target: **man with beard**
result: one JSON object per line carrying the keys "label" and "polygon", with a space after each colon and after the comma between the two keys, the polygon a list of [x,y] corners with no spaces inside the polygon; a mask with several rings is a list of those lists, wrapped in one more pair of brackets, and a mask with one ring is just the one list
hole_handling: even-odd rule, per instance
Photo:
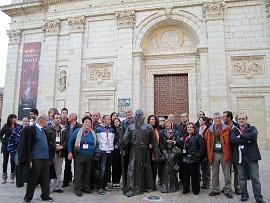
{"label": "man with beard", "polygon": [[151,168],[151,159],[148,146],[151,144],[153,148],[153,152],[156,156],[158,161],[160,158],[160,152],[155,139],[154,132],[153,128],[148,124],[144,123],[144,113],[140,109],[135,112],[135,124],[130,125],[127,129],[124,135],[122,143],[122,147],[130,146],[129,157],[129,162],[127,172],[127,181],[125,190],[127,191],[126,194],[127,197],[130,197],[148,190],[153,190],[154,186],[153,178]]}
{"label": "man with beard", "polygon": [[33,108],[35,109],[31,109],[29,115],[30,115],[30,119],[29,126],[31,126],[35,124],[36,122],[36,118],[37,118],[39,113],[37,109]]}

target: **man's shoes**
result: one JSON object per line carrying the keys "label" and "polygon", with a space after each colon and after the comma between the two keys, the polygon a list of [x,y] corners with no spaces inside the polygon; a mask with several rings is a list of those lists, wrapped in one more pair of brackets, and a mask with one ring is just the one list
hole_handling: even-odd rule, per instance
{"label": "man's shoes", "polygon": [[54,189],[53,192],[61,193],[65,192],[63,190],[59,188],[60,189]]}
{"label": "man's shoes", "polygon": [[75,190],[75,192],[76,196],[81,197],[82,197],[82,192],[79,190]]}
{"label": "man's shoes", "polygon": [[103,189],[99,189],[98,193],[101,195],[105,195],[105,191]]}
{"label": "man's shoes", "polygon": [[113,183],[112,185],[112,189],[113,188],[119,189],[120,188],[120,184],[118,183]]}
{"label": "man's shoes", "polygon": [[258,203],[266,203],[262,198],[261,200],[255,201]]}
{"label": "man's shoes", "polygon": [[241,201],[247,201],[248,199],[248,197],[246,196],[242,196],[241,199]]}
{"label": "man's shoes", "polygon": [[209,193],[209,196],[213,196],[220,195],[220,192],[217,192],[213,191]]}
{"label": "man's shoes", "polygon": [[53,202],[55,200],[53,198],[49,196],[50,197],[44,198],[42,198],[42,201],[46,201]]}
{"label": "man's shoes", "polygon": [[239,190],[235,190],[235,192],[237,195],[241,195],[241,191]]}
{"label": "man's shoes", "polygon": [[228,198],[232,199],[233,197],[233,196],[230,192],[225,194]]}
{"label": "man's shoes", "polygon": [[193,192],[194,195],[199,195],[199,192]]}
{"label": "man's shoes", "polygon": [[24,202],[31,202],[31,200],[26,198],[24,198]]}
{"label": "man's shoes", "polygon": [[209,189],[210,187],[211,186],[203,185],[202,184],[201,189]]}

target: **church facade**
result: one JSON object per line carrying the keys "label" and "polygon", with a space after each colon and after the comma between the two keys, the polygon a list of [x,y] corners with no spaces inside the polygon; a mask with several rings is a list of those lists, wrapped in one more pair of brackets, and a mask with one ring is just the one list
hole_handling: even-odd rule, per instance
{"label": "church facade", "polygon": [[[227,0],[223,1],[191,0],[151,0],[147,1],[139,0],[31,0],[12,0],[12,4],[1,7],[2,11],[12,17],[10,26],[8,56],[2,118],[6,118],[9,113],[19,113],[22,97],[34,99],[35,106],[43,113],[52,107],[61,108],[65,106],[72,112],[78,112],[80,118],[87,111],[98,111],[102,113],[119,112],[129,105],[133,110],[140,108],[148,115],[153,114],[164,116],[173,113],[178,119],[181,112],[189,112],[191,120],[196,121],[196,112],[202,110],[209,116],[218,111],[232,110],[235,114],[242,112],[249,114],[249,121],[259,128],[259,141],[262,146],[270,147],[270,10],[270,2],[262,0]],[[30,43],[36,49],[27,49]],[[27,69],[32,71],[27,74],[22,72]],[[29,53],[36,53],[29,58]]]}

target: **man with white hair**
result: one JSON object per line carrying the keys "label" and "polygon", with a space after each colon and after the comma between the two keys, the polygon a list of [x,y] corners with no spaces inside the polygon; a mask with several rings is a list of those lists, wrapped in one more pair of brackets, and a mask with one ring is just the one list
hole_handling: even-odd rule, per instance
{"label": "man with white hair", "polygon": [[52,157],[50,157],[49,147],[49,143],[48,138],[44,129],[48,124],[49,119],[47,115],[43,114],[37,117],[37,121],[36,124],[30,127],[23,130],[22,135],[24,142],[21,147],[20,155],[19,160],[24,161],[20,158],[25,158],[26,166],[29,170],[29,177],[27,182],[26,193],[24,199],[25,202],[29,202],[32,200],[35,190],[36,185],[39,183],[41,187],[41,197],[43,201],[53,201],[53,198],[49,196],[50,186],[50,162],[53,162]]}
{"label": "man with white hair", "polygon": [[230,134],[231,128],[225,125],[222,120],[223,116],[220,112],[216,112],[213,116],[213,121],[214,121],[213,125],[208,128],[205,135],[205,139],[207,147],[207,153],[209,162],[212,166],[212,190],[209,194],[209,196],[214,196],[220,194],[219,173],[220,165],[221,165],[224,177],[225,186],[224,189],[224,194],[229,198],[233,198],[231,186],[230,168],[231,166],[231,147]]}

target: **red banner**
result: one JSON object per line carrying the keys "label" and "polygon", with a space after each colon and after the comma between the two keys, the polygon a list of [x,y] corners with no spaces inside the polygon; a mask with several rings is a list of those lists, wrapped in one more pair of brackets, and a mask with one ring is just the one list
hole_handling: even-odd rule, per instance
{"label": "red banner", "polygon": [[41,43],[39,42],[34,42],[32,43],[25,43],[23,48],[22,65],[21,78],[20,85],[19,106],[18,114],[18,118],[21,119],[24,117],[29,117],[29,113],[32,108],[36,108],[36,104],[38,88],[39,65],[39,64],[41,48]]}

